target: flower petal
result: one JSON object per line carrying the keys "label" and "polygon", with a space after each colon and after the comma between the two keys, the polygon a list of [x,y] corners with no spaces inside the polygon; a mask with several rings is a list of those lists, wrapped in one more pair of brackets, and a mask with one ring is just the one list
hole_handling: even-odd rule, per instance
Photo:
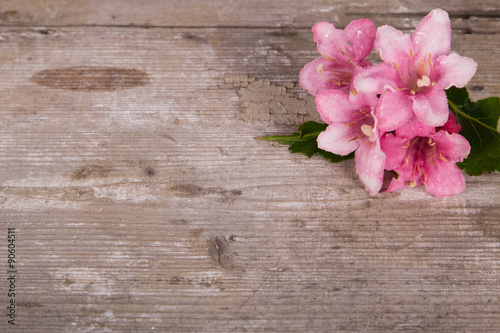
{"label": "flower petal", "polygon": [[338,123],[350,125],[356,118],[354,114],[359,111],[359,108],[350,103],[348,95],[342,92],[335,90],[329,90],[321,93],[316,96],[315,101],[318,111],[323,121],[328,124]]}
{"label": "flower petal", "polygon": [[404,159],[408,148],[407,147],[408,140],[404,138],[398,137],[391,133],[386,133],[380,140],[381,148],[385,155],[386,156],[385,167],[386,170],[393,170],[399,167],[405,163]]}
{"label": "flower petal", "polygon": [[352,46],[352,51],[355,57],[356,63],[359,63],[369,55],[373,49],[376,35],[376,29],[374,24],[371,20],[367,19],[358,19],[350,22],[344,30],[345,34],[349,41]]}
{"label": "flower petal", "polygon": [[396,64],[396,68],[398,67],[403,70],[407,70],[410,57],[411,44],[409,36],[390,26],[386,25],[378,28],[376,37],[375,48],[379,51],[381,59],[386,63],[391,65]]}
{"label": "flower petal", "polygon": [[435,132],[435,127],[427,125],[419,121],[414,115],[410,120],[400,127],[396,129],[396,136],[408,139],[412,139],[418,136],[425,137],[432,136]]}
{"label": "flower petal", "polygon": [[398,177],[391,180],[390,184],[385,192],[391,192],[398,191],[408,186],[407,181],[408,180],[403,179],[398,173]]}
{"label": "flower petal", "polygon": [[419,93],[414,96],[413,110],[418,119],[429,126],[435,126],[435,127],[444,125],[448,119],[449,111],[447,97],[443,89],[435,87],[423,93]]}
{"label": "flower petal", "polygon": [[449,17],[447,12],[441,9],[436,9],[432,11],[422,19],[411,36],[411,40],[413,48],[413,55],[418,59],[417,62],[424,61],[430,61],[434,63],[437,58],[443,55],[448,55],[450,51],[451,39],[451,27]]}
{"label": "flower petal", "polygon": [[343,124],[335,123],[329,125],[326,130],[320,133],[317,139],[318,147],[323,150],[331,152],[338,155],[347,155],[355,150],[359,146],[359,142],[361,135],[359,128],[352,126],[347,126]]}
{"label": "flower petal", "polygon": [[375,114],[378,120],[378,128],[385,133],[396,129],[404,125],[413,115],[413,102],[409,94],[399,91],[394,91],[386,90],[381,96],[378,104],[375,110]]}
{"label": "flower petal", "polygon": [[465,179],[460,169],[455,164],[438,159],[433,163],[428,163],[421,168],[425,173],[423,179],[426,191],[441,199],[443,197],[457,195],[461,193],[465,190]]}
{"label": "flower petal", "polygon": [[317,48],[320,54],[329,58],[329,60],[336,61],[347,61],[348,57],[348,54],[352,53],[351,47],[348,42],[343,30],[335,28],[333,24],[326,22],[319,22],[314,25],[312,29],[314,35],[313,39],[317,44]]}
{"label": "flower petal", "polygon": [[299,77],[299,82],[302,88],[306,90],[310,94],[314,96],[323,91],[333,89],[345,91],[349,88],[352,74],[349,74],[353,69],[339,63],[333,62],[321,57],[320,57],[305,65],[300,72]]}
{"label": "flower petal", "polygon": [[460,162],[467,157],[469,153],[471,148],[469,143],[462,135],[453,133],[453,134],[448,133],[447,131],[441,130],[431,137],[432,140],[436,142],[439,151],[441,155],[441,159],[445,159],[449,162]]}
{"label": "flower petal", "polygon": [[454,133],[459,133],[461,129],[461,125],[458,124],[454,115],[450,110],[448,120],[441,128],[441,130],[444,130],[451,134]]}
{"label": "flower petal", "polygon": [[358,93],[366,95],[376,103],[378,99],[377,95],[385,91],[383,90],[389,89],[393,90],[402,86],[401,80],[396,70],[390,65],[385,63],[381,63],[374,66],[364,69],[354,76],[352,87],[356,93],[350,95],[355,99],[359,99]]}
{"label": "flower petal", "polygon": [[434,74],[434,78],[440,88],[447,89],[453,86],[460,88],[464,87],[472,78],[476,72],[477,68],[477,64],[473,59],[455,54],[451,54],[447,56],[442,56],[437,59]]}
{"label": "flower petal", "polygon": [[386,158],[380,147],[380,143],[378,141],[372,142],[368,140],[363,140],[359,146],[355,153],[355,159],[356,171],[358,174],[366,189],[370,195],[374,195],[379,192],[382,186],[385,161]]}

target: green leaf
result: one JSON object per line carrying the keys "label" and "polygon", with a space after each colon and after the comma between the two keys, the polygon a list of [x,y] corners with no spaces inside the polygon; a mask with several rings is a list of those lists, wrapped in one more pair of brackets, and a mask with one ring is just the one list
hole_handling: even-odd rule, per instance
{"label": "green leaf", "polygon": [[256,139],[267,141],[278,142],[289,145],[289,150],[293,153],[301,153],[309,157],[309,158],[316,154],[317,154],[334,163],[335,163],[354,158],[354,153],[344,156],[338,155],[319,149],[317,145],[317,136],[326,129],[328,125],[312,121],[308,121],[300,125],[297,131],[288,136],[275,136],[259,137]]}
{"label": "green leaf", "polygon": [[450,109],[454,114],[458,122],[462,127],[460,134],[464,136],[469,142],[471,146],[471,151],[467,159],[457,165],[468,174],[475,176],[483,174],[485,172],[500,171],[500,134],[499,130],[500,110],[500,101],[498,97],[491,97],[474,102],[470,100],[469,95],[466,88],[460,88],[452,87],[446,91]]}

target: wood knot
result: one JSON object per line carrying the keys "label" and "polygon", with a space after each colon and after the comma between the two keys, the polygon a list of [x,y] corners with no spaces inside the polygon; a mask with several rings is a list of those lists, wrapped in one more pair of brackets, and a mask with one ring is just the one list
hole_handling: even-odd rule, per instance
{"label": "wood knot", "polygon": [[220,236],[216,236],[209,239],[209,244],[208,248],[210,256],[215,262],[215,263],[224,268],[229,268],[232,266],[235,253],[230,250],[229,242],[225,238]]}

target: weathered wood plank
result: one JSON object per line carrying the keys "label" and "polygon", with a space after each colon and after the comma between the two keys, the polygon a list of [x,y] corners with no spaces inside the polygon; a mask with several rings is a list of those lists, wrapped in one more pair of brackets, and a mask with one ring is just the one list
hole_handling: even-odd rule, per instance
{"label": "weathered wood plank", "polygon": [[[317,56],[309,29],[179,28],[67,27],[52,28],[2,27],[0,46],[0,204],[2,229],[16,227],[19,258],[18,331],[131,331],[358,331],[383,332],[399,330],[465,332],[495,331],[500,323],[500,288],[499,223],[500,174],[495,173],[476,178],[467,177],[467,191],[460,196],[438,200],[419,189],[369,197],[357,179],[352,161],[331,165],[321,159],[290,155],[285,147],[254,140],[255,136],[289,132],[301,121],[317,117],[312,100],[296,86],[299,68]],[[500,94],[499,34],[456,34],[452,49],[475,59],[481,67],[470,85],[474,98]],[[6,282],[6,269],[0,269],[0,279]],[[0,304],[7,304],[6,293],[1,293]]]}
{"label": "weathered wood plank", "polygon": [[107,26],[118,25],[125,26],[134,25],[139,26],[244,27],[309,27],[320,21],[329,21],[343,27],[353,19],[365,17],[372,18],[377,25],[390,24],[399,28],[414,28],[423,15],[435,8],[444,8],[457,22],[457,27],[488,27],[488,32],[498,32],[500,8],[497,0],[480,0],[472,2],[457,0],[402,1],[386,0],[358,2],[349,2],[341,0],[329,1],[316,0],[304,2],[288,0],[282,1],[258,0],[254,1],[234,0],[204,1],[191,0],[157,1],[138,2],[134,0],[122,0],[118,5],[116,1],[110,0],[95,1],[87,0],[74,1],[66,0],[4,0],[0,5],[0,25],[102,25]]}

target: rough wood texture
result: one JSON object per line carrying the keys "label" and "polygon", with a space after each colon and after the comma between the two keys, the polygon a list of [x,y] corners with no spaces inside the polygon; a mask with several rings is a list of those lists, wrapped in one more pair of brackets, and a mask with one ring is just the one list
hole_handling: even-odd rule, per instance
{"label": "rough wood texture", "polygon": [[[284,146],[254,140],[255,136],[288,133],[305,120],[318,119],[312,99],[296,85],[299,68],[317,56],[309,27],[317,21],[329,20],[341,27],[354,18],[369,17],[378,25],[387,23],[409,30],[432,8],[439,6],[451,12],[454,30],[452,49],[479,62],[478,73],[469,86],[474,99],[500,94],[500,42],[498,1],[374,1],[359,3],[344,1],[122,1],[5,1],[0,4],[0,170],[1,252],[0,287],[1,329],[10,332],[133,332],[219,331],[320,332],[342,331],[371,332],[407,331],[434,332],[496,332],[500,326],[500,175],[495,173],[467,179],[467,191],[460,196],[439,200],[419,189],[369,197],[357,178],[352,161],[332,165],[319,158],[291,155]],[[7,228],[16,228],[16,327],[7,324]]]}

